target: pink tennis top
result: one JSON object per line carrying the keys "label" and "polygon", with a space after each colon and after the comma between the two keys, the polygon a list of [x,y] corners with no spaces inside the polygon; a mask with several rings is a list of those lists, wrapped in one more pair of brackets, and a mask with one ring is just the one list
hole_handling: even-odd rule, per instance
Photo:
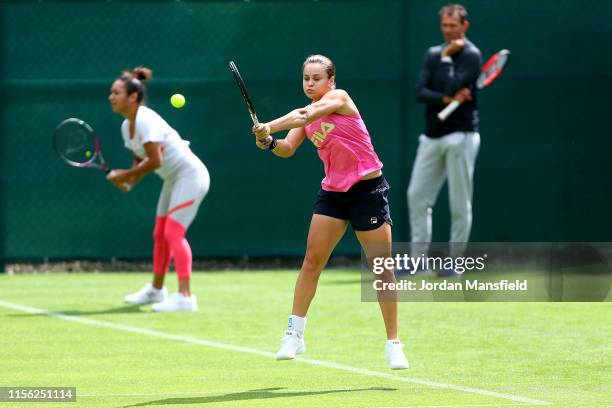
{"label": "pink tennis top", "polygon": [[352,115],[342,115],[334,113],[323,117],[305,126],[307,138],[316,146],[320,159],[324,162],[325,177],[322,181],[322,189],[328,191],[345,192],[362,177],[383,167],[383,163],[379,159],[374,150],[369,133],[359,113]]}

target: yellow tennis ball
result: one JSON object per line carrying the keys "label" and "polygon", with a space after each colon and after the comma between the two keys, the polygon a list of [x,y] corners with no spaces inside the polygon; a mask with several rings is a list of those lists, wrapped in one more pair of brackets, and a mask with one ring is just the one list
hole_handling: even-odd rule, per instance
{"label": "yellow tennis ball", "polygon": [[90,158],[92,156],[92,152],[89,150],[88,149],[85,153],[86,158]]}
{"label": "yellow tennis ball", "polygon": [[173,94],[170,99],[170,102],[173,107],[178,108],[182,108],[185,104],[185,97],[181,94]]}

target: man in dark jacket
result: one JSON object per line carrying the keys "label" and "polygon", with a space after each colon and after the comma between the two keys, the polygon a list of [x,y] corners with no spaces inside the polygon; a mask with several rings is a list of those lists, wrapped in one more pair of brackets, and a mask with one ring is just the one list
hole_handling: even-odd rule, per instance
{"label": "man in dark jacket", "polygon": [[[472,224],[472,203],[474,166],[480,143],[476,91],[476,82],[481,70],[482,59],[480,50],[464,36],[469,26],[467,10],[460,4],[450,4],[443,7],[439,13],[442,34],[445,40],[443,44],[431,47],[427,52],[416,88],[417,100],[426,104],[426,121],[425,132],[421,136],[407,194],[410,217],[412,249],[412,256],[426,255],[432,236],[432,209],[444,181],[448,178],[449,197],[451,214],[451,256],[461,256],[468,241]],[[442,123],[436,115],[452,100],[461,102],[460,107]],[[438,275],[452,275],[455,271],[440,271]]]}

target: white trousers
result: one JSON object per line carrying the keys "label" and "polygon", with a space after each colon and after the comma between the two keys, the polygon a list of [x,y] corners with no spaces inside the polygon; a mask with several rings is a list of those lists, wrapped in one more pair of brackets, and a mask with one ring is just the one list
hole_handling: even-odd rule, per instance
{"label": "white trousers", "polygon": [[200,161],[195,167],[180,171],[178,175],[172,179],[164,181],[163,186],[158,201],[156,213],[157,216],[169,216],[180,223],[187,229],[195,218],[199,207],[207,193],[210,186],[210,177],[207,168]]}
{"label": "white trousers", "polygon": [[480,144],[480,134],[475,132],[455,132],[439,138],[432,139],[424,135],[420,135],[418,148],[407,193],[410,218],[412,249],[413,256],[426,254],[432,238],[432,210],[444,181],[448,179],[449,200],[451,216],[451,227],[450,242],[458,244],[451,247],[451,255],[457,256],[461,255],[468,241],[472,225],[472,204],[474,167]]}

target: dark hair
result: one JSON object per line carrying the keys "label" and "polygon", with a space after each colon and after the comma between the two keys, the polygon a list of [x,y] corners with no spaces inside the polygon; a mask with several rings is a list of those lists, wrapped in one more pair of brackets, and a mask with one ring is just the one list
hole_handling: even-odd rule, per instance
{"label": "dark hair", "polygon": [[142,102],[145,96],[146,90],[145,86],[144,81],[151,79],[153,75],[153,71],[150,69],[142,66],[138,66],[132,70],[124,70],[120,76],[116,79],[123,81],[126,91],[127,95],[132,95],[135,91],[138,95],[137,101]]}
{"label": "dark hair", "polygon": [[459,18],[461,23],[464,23],[468,18],[468,13],[464,6],[460,4],[454,3],[449,3],[441,8],[438,14],[441,19],[444,15],[449,15],[451,16],[456,14]]}
{"label": "dark hair", "polygon": [[306,59],[303,64],[303,71],[307,64],[314,63],[318,63],[324,66],[329,78],[335,77],[336,73],[336,67],[331,59],[323,55],[318,54],[316,55],[309,55]]}

